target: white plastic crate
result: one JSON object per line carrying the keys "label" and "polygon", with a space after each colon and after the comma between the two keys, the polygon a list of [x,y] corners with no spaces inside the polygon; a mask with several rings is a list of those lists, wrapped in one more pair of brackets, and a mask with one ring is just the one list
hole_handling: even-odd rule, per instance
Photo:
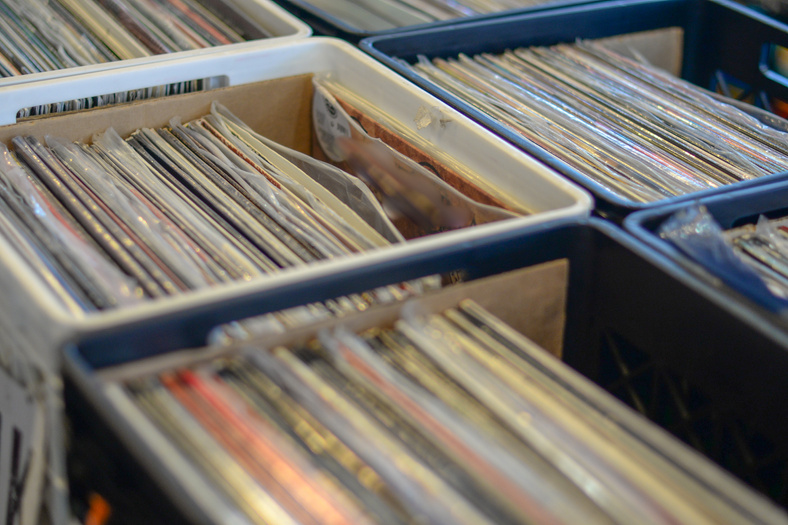
{"label": "white plastic crate", "polygon": [[[53,79],[91,72],[108,71],[129,65],[152,64],[179,58],[202,56],[219,51],[226,51],[227,47],[238,49],[274,44],[285,40],[306,38],[313,34],[310,26],[271,0],[225,0],[252,21],[270,34],[270,38],[220,46],[209,47],[201,49],[156,55],[148,57],[114,61],[101,64],[89,65],[38,73],[0,78],[0,86],[6,86]],[[182,81],[204,78],[198,75],[197,77],[183,77]],[[65,99],[48,101],[43,100],[38,103],[59,102]],[[106,93],[116,92],[122,90],[114,90]]]}
{"label": "white plastic crate", "polygon": [[[111,71],[97,71],[23,85],[0,87],[0,123],[13,124],[17,109],[55,98],[68,99],[179,81],[195,74],[223,78],[227,86],[241,86],[259,81],[312,73],[330,73],[334,80],[348,87],[455,159],[471,173],[477,186],[505,194],[519,207],[530,211],[526,216],[429,236],[394,246],[330,261],[323,261],[302,269],[284,271],[274,277],[230,284],[148,302],[138,306],[74,316],[58,306],[53,294],[7,243],[0,239],[0,261],[9,271],[0,271],[0,289],[3,299],[0,311],[9,326],[14,326],[22,338],[43,351],[45,361],[54,363],[56,344],[76,331],[96,330],[118,324],[177,312],[184,305],[209,304],[216,298],[270,288],[309,275],[328,275],[335,270],[432,250],[488,235],[561,218],[587,216],[593,204],[589,195],[548,168],[466,118],[389,70],[351,45],[335,39],[316,38],[288,42],[275,46],[226,50],[210,54],[118,68]],[[178,113],[164,114],[162,108],[187,100],[187,96],[134,103],[125,109],[129,121],[118,127],[117,111],[102,109],[68,115],[48,117],[0,128],[4,137],[24,133],[43,137],[47,133],[60,134],[72,139],[86,137],[114,125],[123,136],[123,125],[130,130],[145,126],[163,125]],[[433,124],[417,129],[414,117],[427,107],[435,118]],[[210,91],[199,96],[211,97]]]}

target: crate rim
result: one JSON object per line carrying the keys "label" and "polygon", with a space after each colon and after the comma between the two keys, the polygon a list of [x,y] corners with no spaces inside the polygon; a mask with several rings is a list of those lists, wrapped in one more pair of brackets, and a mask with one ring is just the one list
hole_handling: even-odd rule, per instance
{"label": "crate rim", "polygon": [[503,17],[512,17],[527,13],[532,13],[590,3],[598,3],[610,0],[553,0],[545,4],[539,4],[531,6],[506,9],[502,11],[416,24],[379,30],[368,30],[353,25],[306,0],[280,0],[283,5],[291,5],[295,8],[306,12],[310,19],[315,18],[317,23],[330,27],[337,34],[328,34],[324,36],[336,36],[352,42],[358,42],[364,39],[385,36],[396,35],[406,32],[425,30],[487,21]]}

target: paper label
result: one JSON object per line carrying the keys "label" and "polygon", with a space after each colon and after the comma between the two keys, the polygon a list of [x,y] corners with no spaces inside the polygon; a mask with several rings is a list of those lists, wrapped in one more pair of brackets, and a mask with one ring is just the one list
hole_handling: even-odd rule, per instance
{"label": "paper label", "polygon": [[336,146],[335,142],[338,137],[351,137],[350,123],[344,111],[337,105],[332,96],[320,86],[316,84],[313,99],[313,119],[318,141],[322,149],[333,162],[340,162],[345,160],[344,156]]}

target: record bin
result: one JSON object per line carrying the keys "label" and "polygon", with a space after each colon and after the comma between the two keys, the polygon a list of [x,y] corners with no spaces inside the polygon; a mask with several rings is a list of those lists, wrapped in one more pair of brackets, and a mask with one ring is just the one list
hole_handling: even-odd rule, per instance
{"label": "record bin", "polygon": [[[361,254],[359,260],[380,261],[398,253],[424,253],[498,232],[565,217],[589,215],[591,198],[581,189],[393,73],[351,45],[335,39],[303,39],[278,46],[222,52],[124,68],[0,88],[1,123],[13,123],[17,108],[60,98],[67,99],[182,80],[197,72],[222,79],[225,89],[132,103],[128,105],[31,120],[1,128],[4,141],[23,133],[43,138],[47,133],[73,140],[89,140],[91,136],[112,126],[122,137],[141,127],[166,125],[173,116],[181,116],[185,121],[208,113],[212,100],[219,100],[251,124],[268,133],[274,139],[306,152],[311,146],[311,74],[330,74],[333,80],[354,90],[467,169],[477,187],[502,195],[518,210],[527,210],[525,216],[434,235],[394,247]],[[1,306],[7,325],[15,327],[20,336],[45,353],[44,360],[54,363],[53,346],[60,338],[79,327],[97,327],[144,317],[154,317],[195,304],[207,305],[218,298],[276,287],[279,281],[298,280],[301,272],[328,275],[346,263],[340,258],[272,278],[200,290],[141,305],[77,316],[69,313],[57,303],[47,287],[9,246],[2,245],[3,263],[8,270],[0,273],[0,288],[5,296],[18,298]],[[425,107],[437,112],[433,124],[417,129],[413,118]]]}
{"label": "record bin", "polygon": [[[550,262],[569,263],[557,290],[546,292],[550,279],[536,279],[536,288],[508,288],[505,297],[492,292],[484,306],[497,315],[509,309],[507,322],[523,320],[533,314],[558,323],[558,339],[550,338],[539,321],[521,330],[546,348],[556,344],[564,362],[656,423],[785,506],[782,488],[788,460],[788,430],[780,400],[785,398],[788,335],[714,300],[708,288],[679,267],[654,264],[655,254],[618,228],[597,218],[578,222],[570,220],[494,234],[428,253],[411,254],[287,284],[276,290],[260,291],[219,301],[210,307],[195,307],[94,332],[83,331],[65,347],[66,406],[71,429],[70,472],[73,496],[96,492],[107,498],[120,515],[152,508],[137,502],[158,500],[155,510],[138,516],[153,523],[177,520],[208,524],[218,511],[195,501],[157,458],[157,449],[114,408],[103,386],[102,369],[145,366],[145,358],[189,359],[189,351],[171,354],[174,350],[204,346],[210,328],[230,320],[428,274],[461,271],[468,285],[475,279]],[[650,446],[674,458],[677,466],[748,514],[751,523],[783,523],[787,518],[783,511],[749,490],[654,425],[648,424],[643,433]],[[645,422],[639,415],[588,383],[612,419],[631,430]],[[492,286],[482,282],[474,293],[482,294]]]}
{"label": "record bin", "polygon": [[741,303],[743,309],[768,321],[784,330],[788,331],[788,320],[785,315],[783,303],[756,290],[737,286],[677,249],[672,243],[660,236],[660,227],[675,213],[690,206],[698,204],[706,207],[709,213],[724,231],[750,224],[755,225],[761,216],[774,219],[788,215],[788,188],[782,181],[757,187],[734,191],[693,201],[641,211],[628,216],[624,223],[624,229],[663,255],[668,264],[679,266],[715,288],[716,300],[721,303],[733,301]]}
{"label": "record bin", "polygon": [[[413,64],[421,54],[428,58],[456,56],[460,53],[471,55],[484,52],[496,53],[522,46],[545,46],[585,39],[596,39],[679,27],[683,36],[681,40],[670,38],[660,44],[645,40],[638,44],[636,35],[629,43],[656,65],[669,70],[678,65],[674,73],[699,86],[709,88],[715,86],[720,78],[733,79],[749,87],[756,95],[788,100],[788,80],[773,67],[770,59],[774,46],[788,46],[788,26],[729,0],[638,0],[625,2],[600,2],[445,28],[436,28],[368,38],[360,44],[361,48],[393,69],[590,190],[595,196],[599,213],[618,221],[631,212],[693,198],[683,195],[643,204],[620,196],[598,184],[580,170],[568,166],[527,139],[502,125],[490,116],[413,72],[404,63]],[[785,178],[785,173],[781,173],[691,194],[695,197],[726,191],[730,187],[747,187]]]}
{"label": "record bin", "polygon": [[[211,3],[218,4],[225,3],[232,8],[232,16],[244,17],[257,25],[271,36],[265,38],[221,46],[208,47],[201,49],[122,60],[97,64],[78,66],[64,69],[0,78],[0,86],[4,86],[62,77],[81,73],[113,70],[128,65],[155,63],[179,57],[190,57],[208,54],[217,51],[226,51],[227,45],[240,49],[295,39],[307,38],[312,35],[312,30],[308,25],[288,12],[272,0],[221,0]],[[197,80],[197,78],[184,78],[180,81]]]}
{"label": "record bin", "polygon": [[320,3],[308,0],[277,0],[278,3],[287,9],[314,29],[316,35],[333,36],[355,43],[367,37],[400,33],[405,31],[421,29],[427,29],[451,26],[468,22],[481,21],[550,9],[591,2],[599,0],[548,0],[547,2],[526,7],[510,9],[498,12],[457,18],[426,23],[416,23],[402,27],[378,28],[338,16],[320,7]]}

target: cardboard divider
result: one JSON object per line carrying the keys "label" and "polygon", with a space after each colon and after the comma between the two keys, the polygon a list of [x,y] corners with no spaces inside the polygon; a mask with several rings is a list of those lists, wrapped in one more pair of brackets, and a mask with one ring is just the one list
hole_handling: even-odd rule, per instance
{"label": "cardboard divider", "polygon": [[[117,381],[181,366],[187,366],[233,352],[240,347],[256,345],[266,348],[297,345],[315,337],[320,330],[340,326],[357,333],[369,328],[390,326],[409,309],[418,314],[438,313],[455,306],[464,299],[471,299],[557,358],[561,359],[566,318],[569,263],[566,258],[452,286],[405,302],[380,307],[364,312],[354,312],[339,320],[331,319],[289,330],[285,333],[268,335],[263,339],[257,339],[225,347],[207,347],[203,349],[185,349],[169,353],[162,356],[102,370],[99,375],[104,381]],[[512,290],[517,290],[516,294],[506,294]],[[500,301],[506,295],[510,300]]]}
{"label": "cardboard divider", "polygon": [[263,81],[207,91],[151,100],[139,101],[107,108],[98,108],[62,115],[56,115],[0,127],[0,141],[7,143],[16,135],[30,135],[42,138],[47,134],[65,138],[73,141],[90,142],[93,135],[112,127],[123,137],[142,127],[166,127],[172,117],[179,117],[185,122],[208,114],[214,100],[224,105],[258,132],[293,149],[306,153],[311,150],[311,102],[312,92],[311,75],[299,75],[291,77]]}

